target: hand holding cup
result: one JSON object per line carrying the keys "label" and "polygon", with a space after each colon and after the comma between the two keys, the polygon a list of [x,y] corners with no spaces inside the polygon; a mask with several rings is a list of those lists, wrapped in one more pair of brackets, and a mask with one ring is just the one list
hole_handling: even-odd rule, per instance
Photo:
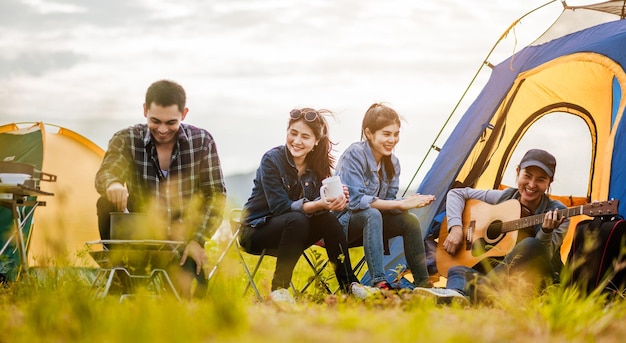
{"label": "hand holding cup", "polygon": [[340,197],[343,202],[347,198],[344,192],[345,187],[341,182],[340,176],[333,176],[323,180],[322,185],[320,189],[320,196],[321,200],[330,205],[332,201]]}

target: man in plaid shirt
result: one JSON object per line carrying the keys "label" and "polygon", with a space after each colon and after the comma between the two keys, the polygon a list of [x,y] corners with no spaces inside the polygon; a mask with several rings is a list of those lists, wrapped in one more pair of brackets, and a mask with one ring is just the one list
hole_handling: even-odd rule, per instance
{"label": "man in plaid shirt", "polygon": [[179,84],[165,79],[154,83],[148,88],[143,109],[147,123],[133,126],[119,131],[112,137],[100,168],[96,175],[95,186],[101,196],[97,205],[101,239],[110,239],[110,213],[126,211],[147,213],[162,220],[167,224],[171,239],[184,240],[185,244],[180,262],[181,272],[173,275],[178,288],[186,296],[191,296],[191,282],[195,277],[198,283],[195,295],[203,295],[206,289],[207,279],[203,272],[208,267],[208,259],[204,247],[205,237],[211,237],[221,224],[226,197],[226,191],[215,143],[210,133],[203,129],[182,123],[188,112],[185,91]]}

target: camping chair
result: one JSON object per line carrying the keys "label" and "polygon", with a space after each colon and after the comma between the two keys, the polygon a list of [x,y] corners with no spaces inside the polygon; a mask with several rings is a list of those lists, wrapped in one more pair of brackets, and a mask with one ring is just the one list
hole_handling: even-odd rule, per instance
{"label": "camping chair", "polygon": [[[313,261],[316,259],[308,255],[313,255],[313,250],[309,248],[308,251],[303,252],[303,256],[305,260],[314,272],[314,274],[301,289],[300,292],[303,293],[312,285],[317,282],[327,293],[331,294],[335,293],[330,289],[330,287],[326,281],[321,277],[321,273],[325,270],[326,266],[330,263],[330,259],[326,259],[322,262],[316,265]],[[313,245],[324,248],[324,241],[320,240]]]}
{"label": "camping chair", "polygon": [[[263,302],[263,298],[260,293],[256,284],[255,279],[257,273],[265,257],[268,256],[276,257],[276,251],[272,249],[265,249],[259,254],[248,252],[240,245],[239,240],[241,209],[234,209],[230,211],[229,222],[233,235],[224,251],[219,258],[209,275],[209,281],[213,277],[220,263],[231,246],[235,245],[237,249],[235,249],[246,274],[247,280],[243,293],[245,295],[250,287],[253,289],[258,300]],[[324,268],[316,268],[313,262],[305,252],[303,256],[314,273],[314,277],[310,279],[308,283],[299,292],[291,281],[290,287],[294,293],[303,293],[317,277],[318,279]],[[243,253],[258,256],[255,266],[251,269],[246,262]],[[327,285],[324,282],[323,284],[327,292],[332,293]]]}
{"label": "camping chair", "polygon": [[[314,276],[310,278],[300,292],[304,292],[307,288],[315,282],[318,282],[320,286],[324,288],[329,294],[333,294],[337,293],[338,289],[333,292],[328,284],[321,278],[321,274],[330,263],[330,259],[326,259],[321,263],[316,266],[313,262],[309,255],[310,253],[305,252],[303,255],[305,259],[309,265],[315,272]],[[354,274],[358,276],[361,272],[366,264],[365,256],[363,256],[356,265],[352,267]],[[348,244],[348,249],[362,247],[362,239]],[[321,240],[314,244],[320,247],[325,247],[323,240]]]}
{"label": "camping chair", "polygon": [[[365,253],[361,258],[357,263],[357,264],[353,266],[353,271],[356,276],[359,277],[359,274],[363,272],[364,268],[366,268],[367,264]],[[348,242],[349,249],[363,247],[363,236],[354,239]],[[386,257],[391,255],[390,246],[390,239],[386,240],[383,240],[383,253]],[[399,281],[403,274],[397,276]],[[395,285],[395,281],[391,284]],[[360,280],[363,280],[363,277],[361,277]],[[386,277],[389,277],[388,273]],[[396,238],[392,237],[391,239]]]}
{"label": "camping chair", "polygon": [[[332,291],[329,286],[324,280],[319,277],[320,275],[330,263],[330,259],[327,259],[316,267],[313,263],[309,258],[306,253],[302,255],[304,255],[305,259],[308,263],[315,271],[314,277],[310,279],[300,292],[303,292],[312,284],[317,281],[329,294],[333,294],[338,293],[339,289]],[[360,260],[352,267],[354,275],[358,276],[363,270],[366,265],[366,259],[363,255]],[[348,243],[348,249],[359,248],[363,247],[362,237],[358,239]],[[324,247],[324,241],[320,241],[315,244],[321,247]]]}
{"label": "camping chair", "polygon": [[22,271],[28,272],[28,255],[34,221],[34,214],[37,207],[46,205],[45,201],[38,200],[38,196],[51,196],[55,194],[40,190],[39,185],[40,181],[56,182],[56,176],[42,172],[43,156],[43,133],[37,125],[24,129],[15,130],[13,126],[9,127],[5,125],[0,132],[0,173],[3,174],[0,181],[2,188],[0,195],[0,276],[10,281],[14,281],[18,279]]}
{"label": "camping chair", "polygon": [[[349,237],[357,236],[348,242],[348,249],[358,248],[363,247],[363,236],[356,234],[351,236],[349,232]],[[367,264],[366,257],[362,256],[360,260],[353,267],[353,273],[358,277],[359,274],[362,273]],[[389,241],[384,241],[384,255],[390,256]],[[330,262],[331,261],[327,260],[317,269],[318,273],[321,273]],[[319,243],[318,241],[317,245],[323,246],[323,242]],[[337,293],[338,289],[334,292],[328,291],[331,293]],[[308,282],[311,283],[315,280]],[[311,262],[308,263],[312,264]]]}
{"label": "camping chair", "polygon": [[[234,241],[237,247],[236,251],[247,277],[247,281],[243,293],[245,295],[250,287],[253,289],[258,300],[262,303],[263,299],[259,291],[255,281],[255,277],[265,256],[276,256],[276,251],[265,249],[259,254],[248,253],[240,244],[239,239],[239,234],[241,227],[240,223],[241,209],[234,209],[230,211],[229,222],[233,236],[231,242],[227,248],[227,250]],[[257,255],[258,258],[253,270],[251,271],[245,260],[242,251],[251,255]],[[295,288],[291,282],[290,286],[294,292]]]}

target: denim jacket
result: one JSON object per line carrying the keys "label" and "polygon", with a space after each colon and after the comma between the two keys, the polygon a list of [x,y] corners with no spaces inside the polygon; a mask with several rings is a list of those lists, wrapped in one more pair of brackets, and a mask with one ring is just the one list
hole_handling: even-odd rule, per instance
{"label": "denim jacket", "polygon": [[367,141],[359,141],[351,144],[344,152],[337,163],[336,174],[340,176],[342,183],[348,187],[350,196],[350,200],[346,209],[339,214],[340,221],[344,226],[349,219],[349,212],[367,209],[371,207],[371,203],[377,199],[390,200],[396,200],[399,187],[400,164],[398,159],[395,155],[391,155],[391,160],[395,170],[395,175],[392,177],[388,176],[384,168],[382,168],[382,182],[379,178],[378,169],[371,147]]}
{"label": "denim jacket", "polygon": [[299,179],[297,169],[288,148],[284,145],[273,148],[265,153],[257,170],[251,195],[244,207],[243,224],[255,227],[261,227],[271,216],[277,216],[292,211],[304,212],[303,207],[304,202],[319,198],[320,179],[310,168]]}

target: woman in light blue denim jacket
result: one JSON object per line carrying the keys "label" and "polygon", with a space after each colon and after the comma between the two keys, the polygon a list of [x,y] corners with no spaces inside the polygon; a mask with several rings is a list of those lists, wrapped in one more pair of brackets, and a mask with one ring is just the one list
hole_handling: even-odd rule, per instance
{"label": "woman in light blue denim jacket", "polygon": [[405,256],[416,286],[429,286],[421,229],[417,217],[406,210],[430,205],[435,199],[433,195],[412,194],[408,197],[398,199],[400,164],[393,150],[399,140],[400,118],[396,111],[382,104],[374,103],[366,112],[362,124],[361,141],[351,144],[339,159],[336,172],[349,190],[350,200],[347,209],[339,213],[339,220],[347,234],[349,243],[362,239],[373,287],[385,289],[393,288],[386,279],[383,264],[384,242],[395,236],[403,236]]}
{"label": "woman in light blue denim jacket", "polygon": [[251,195],[243,208],[240,241],[246,251],[259,254],[265,249],[276,249],[276,267],[272,281],[270,299],[275,302],[294,302],[287,289],[291,280],[294,267],[305,249],[323,238],[330,261],[335,268],[335,274],[342,290],[359,298],[365,298],[377,291],[360,285],[352,270],[344,232],[335,215],[328,211],[341,211],[346,207],[349,195],[345,186],[343,196],[321,200],[319,196],[321,180],[330,176],[334,163],[334,159],[331,153],[333,144],[328,138],[328,126],[323,114],[330,114],[330,111],[305,108],[291,110],[285,144],[271,149],[265,153],[257,170]]}

